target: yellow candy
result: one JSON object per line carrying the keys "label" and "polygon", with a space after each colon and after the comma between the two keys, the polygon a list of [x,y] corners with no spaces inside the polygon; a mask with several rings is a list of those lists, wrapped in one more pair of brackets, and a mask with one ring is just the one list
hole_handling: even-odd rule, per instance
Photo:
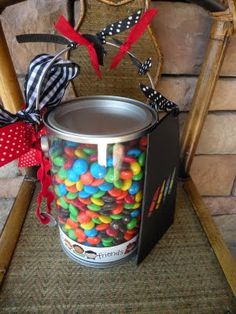
{"label": "yellow candy", "polygon": [[136,209],[140,207],[141,205],[141,203],[134,203],[133,207],[132,208],[132,209]]}
{"label": "yellow candy", "polygon": [[93,228],[94,228],[95,225],[93,221],[91,219],[88,223],[84,223],[80,224],[81,228],[83,228],[85,230],[89,230]]}
{"label": "yellow candy", "polygon": [[139,203],[140,201],[141,203],[142,197],[142,193],[140,190],[137,194],[136,192],[135,198],[135,202]]}
{"label": "yellow candy", "polygon": [[103,206],[104,205],[104,201],[102,199],[91,197],[90,199],[92,203],[99,206]]}
{"label": "yellow candy", "polygon": [[81,181],[79,179],[76,183],[76,187],[78,191],[82,191],[83,187],[83,185]]}
{"label": "yellow candy", "polygon": [[123,184],[121,188],[122,191],[126,191],[130,188],[132,184],[132,180],[130,179],[125,179],[123,182]]}
{"label": "yellow candy", "polygon": [[71,229],[71,226],[67,224],[64,225],[65,230],[67,230]]}
{"label": "yellow candy", "polygon": [[112,220],[110,217],[101,215],[98,217],[101,222],[103,223],[107,223],[107,224],[111,222]]}
{"label": "yellow candy", "polygon": [[67,179],[65,179],[64,184],[68,187],[75,185],[74,184],[74,182],[72,182]]}
{"label": "yellow candy", "polygon": [[87,156],[86,155],[82,150],[78,149],[76,149],[74,153],[75,153],[75,155],[79,158],[86,159]]}
{"label": "yellow candy", "polygon": [[138,162],[132,162],[130,166],[131,169],[134,175],[136,175],[140,173],[141,169],[141,167]]}

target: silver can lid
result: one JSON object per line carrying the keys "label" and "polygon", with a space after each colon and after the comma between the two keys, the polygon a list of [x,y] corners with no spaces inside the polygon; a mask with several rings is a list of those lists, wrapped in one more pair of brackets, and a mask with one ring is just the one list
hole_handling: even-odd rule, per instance
{"label": "silver can lid", "polygon": [[68,140],[85,143],[113,143],[127,141],[141,136],[147,133],[156,125],[157,121],[156,112],[149,106],[138,101],[126,98],[114,96],[90,96],[88,97],[81,97],[63,104],[57,107],[53,110],[47,113],[44,117],[44,122],[49,132],[57,137]]}

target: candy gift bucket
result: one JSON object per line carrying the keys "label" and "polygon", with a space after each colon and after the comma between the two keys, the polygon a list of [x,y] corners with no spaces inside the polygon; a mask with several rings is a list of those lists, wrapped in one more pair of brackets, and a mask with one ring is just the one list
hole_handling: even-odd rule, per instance
{"label": "candy gift bucket", "polygon": [[156,112],[150,107],[140,102],[126,98],[110,96],[92,96],[79,98],[71,102],[66,103],[45,115],[44,120],[48,134],[49,146],[49,154],[56,206],[58,213],[58,221],[61,245],[68,256],[72,259],[87,266],[102,267],[110,266],[124,260],[136,251],[141,216],[143,188],[145,173],[145,163],[147,148],[147,135],[157,123]]}

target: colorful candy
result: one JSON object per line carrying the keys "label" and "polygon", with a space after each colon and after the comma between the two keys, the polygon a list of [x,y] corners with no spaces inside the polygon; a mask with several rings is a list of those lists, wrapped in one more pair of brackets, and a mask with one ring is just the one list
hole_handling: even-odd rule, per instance
{"label": "colorful candy", "polygon": [[[138,140],[121,144],[112,144],[108,145],[107,154],[107,167],[98,163],[98,156],[97,145],[91,144],[81,144],[69,141],[59,140],[52,141],[52,146],[50,149],[50,154],[55,195],[59,218],[58,219],[61,229],[71,239],[81,244],[98,247],[107,247],[120,244],[130,240],[138,234],[141,214],[143,181],[147,141],[145,137]],[[116,153],[118,148],[120,153]]]}

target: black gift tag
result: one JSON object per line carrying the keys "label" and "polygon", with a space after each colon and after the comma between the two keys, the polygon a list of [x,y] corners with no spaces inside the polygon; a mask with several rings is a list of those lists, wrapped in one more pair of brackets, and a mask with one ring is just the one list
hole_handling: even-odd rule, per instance
{"label": "black gift tag", "polygon": [[160,121],[153,131],[148,136],[148,148],[146,164],[146,170],[143,207],[140,230],[137,257],[137,265],[144,259],[167,230],[173,222],[174,218],[175,208],[179,153],[179,134],[178,117],[172,112],[170,112],[162,119]]}

